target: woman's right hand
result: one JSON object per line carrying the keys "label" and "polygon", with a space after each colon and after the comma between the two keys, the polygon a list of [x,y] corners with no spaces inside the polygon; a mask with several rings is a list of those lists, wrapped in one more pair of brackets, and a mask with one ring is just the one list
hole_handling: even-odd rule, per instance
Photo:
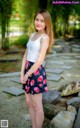
{"label": "woman's right hand", "polygon": [[20,79],[22,84],[26,84],[26,82],[24,80],[24,75],[21,74]]}

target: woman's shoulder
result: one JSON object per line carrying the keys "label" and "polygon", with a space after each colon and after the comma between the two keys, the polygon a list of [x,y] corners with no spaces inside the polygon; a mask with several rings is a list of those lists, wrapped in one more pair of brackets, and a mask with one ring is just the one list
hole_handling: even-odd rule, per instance
{"label": "woman's shoulder", "polygon": [[49,38],[48,34],[44,33],[42,36],[42,40],[49,40]]}

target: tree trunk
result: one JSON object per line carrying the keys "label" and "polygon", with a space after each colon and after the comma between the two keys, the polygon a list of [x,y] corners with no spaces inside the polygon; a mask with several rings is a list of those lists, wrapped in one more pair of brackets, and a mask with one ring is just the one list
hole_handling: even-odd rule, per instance
{"label": "tree trunk", "polygon": [[42,9],[46,9],[47,7],[48,0],[39,0],[39,8]]}
{"label": "tree trunk", "polygon": [[1,27],[2,31],[2,44],[1,48],[5,50],[9,48],[9,41],[7,35],[8,35],[7,30],[8,32],[7,28],[8,30],[8,23],[4,21],[8,19],[3,19],[5,18],[3,14],[2,16],[2,20],[1,25],[2,23]]}

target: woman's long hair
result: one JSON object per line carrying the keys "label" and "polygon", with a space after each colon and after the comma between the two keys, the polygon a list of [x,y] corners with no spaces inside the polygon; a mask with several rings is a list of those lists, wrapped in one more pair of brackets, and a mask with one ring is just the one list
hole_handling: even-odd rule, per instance
{"label": "woman's long hair", "polygon": [[34,18],[34,21],[36,17],[39,13],[40,14],[43,16],[46,28],[45,29],[46,33],[49,37],[49,46],[47,52],[48,54],[50,52],[53,44],[53,31],[52,24],[51,17],[48,11],[43,9],[41,10],[39,10],[36,14]]}

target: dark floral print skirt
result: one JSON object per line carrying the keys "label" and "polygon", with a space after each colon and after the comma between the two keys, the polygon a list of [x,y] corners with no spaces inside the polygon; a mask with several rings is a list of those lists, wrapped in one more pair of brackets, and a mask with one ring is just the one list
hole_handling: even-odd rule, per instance
{"label": "dark floral print skirt", "polygon": [[[27,79],[26,84],[23,84],[22,89],[24,89],[26,93],[36,94],[46,92],[48,92],[47,81],[46,77],[46,73],[44,67],[41,65],[29,78],[28,76],[28,81]],[[35,62],[31,62],[27,60],[26,63],[25,70],[24,74],[26,74],[26,73],[31,67],[34,63]]]}

